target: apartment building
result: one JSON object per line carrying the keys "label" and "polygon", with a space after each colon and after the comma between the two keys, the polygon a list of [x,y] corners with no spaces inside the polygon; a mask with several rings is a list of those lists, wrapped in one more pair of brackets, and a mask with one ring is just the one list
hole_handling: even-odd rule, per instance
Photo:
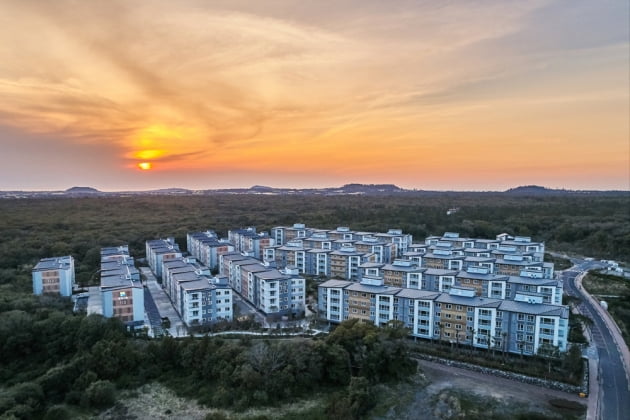
{"label": "apartment building", "polygon": [[163,262],[163,287],[183,321],[188,325],[212,323],[222,319],[229,320],[233,319],[232,302],[232,291],[226,276],[212,276],[210,269],[192,257],[185,257],[167,260]]}
{"label": "apartment building", "polygon": [[543,304],[542,299],[518,293],[513,301],[476,296],[473,288],[451,287],[447,293],[386,286],[381,279],[368,278],[360,282],[341,280],[328,280],[318,287],[318,311],[328,321],[336,323],[355,317],[381,326],[392,320],[399,320],[409,329],[414,337],[466,344],[476,347],[532,355],[545,345],[557,346],[560,351],[566,351],[568,334],[568,306]]}
{"label": "apartment building", "polygon": [[232,295],[232,290],[229,286],[226,277],[212,277],[204,275],[196,275],[194,279],[178,281],[178,285],[180,300],[176,303],[176,308],[182,319],[188,325],[196,325],[213,323],[222,320],[233,320],[233,315],[232,304],[233,300]]}
{"label": "apartment building", "polygon": [[306,227],[304,223],[295,223],[293,226],[289,227],[278,226],[271,229],[271,236],[274,240],[276,245],[283,245],[290,241],[294,239],[306,238],[312,234],[314,230]]}
{"label": "apartment building", "polygon": [[264,249],[275,244],[275,240],[265,232],[257,233],[255,227],[249,227],[247,228],[228,231],[228,239],[230,243],[234,245],[234,250],[241,253],[252,256],[257,259],[261,259],[263,258],[262,254]]}
{"label": "apartment building", "polygon": [[200,248],[204,241],[218,241],[219,238],[215,231],[210,229],[204,231],[192,232],[187,233],[187,250],[189,254],[201,260],[199,256],[201,253]]}
{"label": "apartment building", "polygon": [[68,297],[72,295],[73,288],[75,284],[75,273],[74,260],[72,256],[64,256],[41,259],[32,270],[33,293],[36,295],[49,294],[53,294]]}
{"label": "apartment building", "polygon": [[301,312],[304,308],[306,295],[305,279],[300,276],[300,271],[297,267],[289,266],[279,269],[275,267],[275,261],[262,262],[247,256],[236,254],[227,254],[222,257],[222,269],[233,289],[258,309],[268,314],[282,315]]}
{"label": "apartment building", "polygon": [[164,261],[182,257],[182,254],[177,243],[176,244],[174,238],[171,237],[166,239],[159,239],[146,241],[146,258],[149,266],[158,279],[162,280],[162,265]]}
{"label": "apartment building", "polygon": [[197,259],[203,264],[213,270],[219,271],[219,264],[220,256],[235,251],[235,246],[226,239],[219,238],[214,231],[210,230],[203,232],[195,232],[187,234],[188,250],[189,254]]}
{"label": "apartment building", "polygon": [[375,255],[375,261],[379,263],[391,263],[393,260],[393,255],[395,255],[397,251],[397,246],[394,244],[370,235],[364,235],[361,240],[358,240],[352,243],[358,252],[371,253]]}
{"label": "apartment building", "polygon": [[372,253],[365,253],[357,251],[354,246],[343,246],[337,250],[330,252],[330,274],[333,278],[357,280],[360,280],[360,271],[359,266],[364,263],[369,262],[376,262],[376,255]]}
{"label": "apartment building", "polygon": [[297,268],[302,273],[306,273],[306,258],[307,248],[304,247],[302,240],[295,239],[286,242],[284,245],[267,247],[264,251],[264,261],[275,262],[278,267],[283,267],[292,266]]}
{"label": "apartment building", "polygon": [[331,273],[330,254],[333,250],[317,248],[306,249],[305,258],[305,268],[304,272],[311,275],[331,277]]}
{"label": "apartment building", "polygon": [[392,249],[392,260],[400,257],[409,250],[409,246],[412,244],[413,238],[411,234],[407,234],[403,233],[401,229],[390,229],[385,233],[375,233],[374,236],[378,238],[382,239],[393,244],[396,249]]}
{"label": "apartment building", "polygon": [[164,261],[162,265],[162,287],[174,303],[179,292],[177,279],[176,277],[185,273],[192,273],[199,276],[210,276],[211,273],[209,268],[192,257],[183,257]]}
{"label": "apartment building", "polygon": [[142,284],[139,270],[135,267],[134,259],[129,254],[127,245],[120,247],[107,247],[101,249],[100,288],[103,316],[118,318],[130,328],[140,328],[144,326],[144,289]]}
{"label": "apartment building", "polygon": [[[397,287],[408,287],[408,281],[420,281],[422,273],[426,271],[425,269],[421,269],[418,265],[408,260],[401,260],[396,260],[391,264],[383,265],[380,269],[380,274],[382,275],[385,285]],[[416,276],[409,276],[412,274],[416,274]]]}

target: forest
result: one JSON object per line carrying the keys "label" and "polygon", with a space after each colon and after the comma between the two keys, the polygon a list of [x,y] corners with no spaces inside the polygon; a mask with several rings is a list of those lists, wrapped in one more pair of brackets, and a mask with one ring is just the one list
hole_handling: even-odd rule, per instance
{"label": "forest", "polygon": [[[399,327],[378,330],[371,325],[348,322],[323,339],[259,340],[224,340],[219,338],[154,340],[130,335],[118,321],[73,314],[67,299],[32,296],[31,269],[40,258],[65,255],[75,256],[78,283],[96,283],[101,247],[128,244],[135,259],[144,258],[144,241],[173,235],[184,250],[187,232],[212,229],[224,237],[229,229],[255,225],[261,231],[279,225],[291,225],[298,222],[321,229],[348,226],[355,230],[382,231],[395,227],[414,235],[416,241],[451,230],[466,236],[493,238],[497,233],[531,236],[534,241],[546,241],[547,250],[624,261],[630,254],[630,195],[588,197],[582,196],[509,197],[489,194],[445,194],[434,197],[392,196],[275,196],[259,195],[159,196],[0,200],[0,416],[11,418],[66,418],[77,413],[93,413],[114,403],[117,394],[152,381],[162,382],[182,395],[211,406],[243,409],[252,405],[273,405],[317,392],[330,396],[327,403],[309,418],[359,418],[373,405],[372,384],[399,380],[416,371]],[[448,208],[459,208],[455,214],[446,215]]]}

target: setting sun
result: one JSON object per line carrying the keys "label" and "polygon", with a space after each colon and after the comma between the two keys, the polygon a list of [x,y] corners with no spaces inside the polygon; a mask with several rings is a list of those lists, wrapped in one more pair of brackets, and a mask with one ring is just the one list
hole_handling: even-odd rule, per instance
{"label": "setting sun", "polygon": [[138,164],[138,167],[142,170],[148,170],[152,169],[152,164],[149,162],[142,162]]}

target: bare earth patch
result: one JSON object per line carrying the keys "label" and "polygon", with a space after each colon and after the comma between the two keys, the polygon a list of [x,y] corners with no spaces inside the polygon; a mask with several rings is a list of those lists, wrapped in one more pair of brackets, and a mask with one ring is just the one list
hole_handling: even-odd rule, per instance
{"label": "bare earth patch", "polygon": [[391,391],[396,397],[390,404],[387,410],[382,409],[373,419],[384,420],[408,420],[421,418],[427,420],[478,418],[513,418],[522,413],[537,413],[548,418],[560,418],[564,415],[569,415],[565,418],[584,418],[583,410],[563,410],[551,402],[562,401],[581,407],[587,402],[573,395],[478,373],[422,361],[420,365],[422,372],[417,375],[423,379],[414,384],[398,384]]}

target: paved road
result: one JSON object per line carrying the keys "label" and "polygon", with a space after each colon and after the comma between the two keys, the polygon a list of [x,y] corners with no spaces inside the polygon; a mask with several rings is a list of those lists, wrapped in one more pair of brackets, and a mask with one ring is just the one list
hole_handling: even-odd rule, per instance
{"label": "paved road", "polygon": [[[176,311],[167,295],[158,283],[155,277],[148,267],[141,267],[140,270],[146,277],[148,290],[157,309],[160,317],[168,317],[171,323],[171,326],[168,330],[171,335],[175,337],[182,336],[187,336],[188,332],[186,327],[178,313]],[[147,313],[147,314],[151,320],[151,314]]]}
{"label": "paved road", "polygon": [[567,294],[579,297],[583,300],[578,306],[579,311],[593,320],[593,324],[590,328],[592,333],[592,338],[597,349],[599,361],[599,369],[600,399],[599,418],[607,420],[626,420],[630,414],[630,387],[626,372],[630,370],[630,366],[625,365],[624,359],[607,324],[591,301],[583,294],[583,290],[577,288],[575,280],[578,275],[587,270],[601,268],[603,264],[593,261],[576,261],[577,265],[570,270],[565,271],[561,275],[564,281],[564,288]]}

